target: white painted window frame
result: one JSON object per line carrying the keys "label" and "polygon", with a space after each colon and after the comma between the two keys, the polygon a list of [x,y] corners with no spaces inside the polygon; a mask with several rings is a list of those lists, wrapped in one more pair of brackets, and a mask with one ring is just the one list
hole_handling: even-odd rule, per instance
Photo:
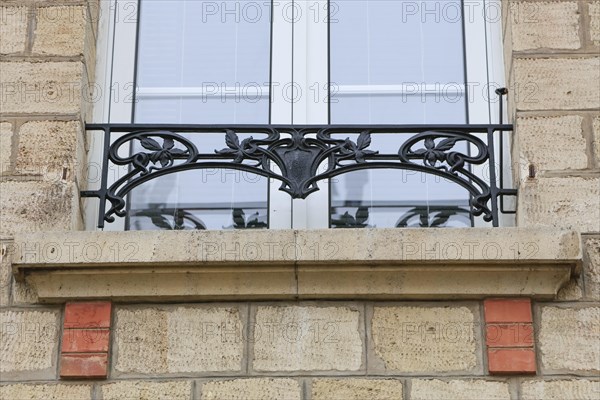
{"label": "white painted window frame", "polygon": [[[327,124],[329,109],[326,96],[328,84],[328,27],[327,18],[328,0],[289,0],[302,16],[293,23],[275,8],[272,16],[273,20],[271,75],[272,87],[254,88],[264,94],[271,89],[271,124]],[[111,0],[100,2],[100,12],[96,80],[104,95],[94,108],[93,122],[130,123],[133,112],[133,103],[138,7],[138,0]],[[500,0],[463,0],[465,5],[465,34],[467,86],[456,86],[456,94],[466,91],[471,95],[468,100],[469,123],[497,123],[499,120],[495,89],[504,86],[504,68],[500,13],[496,18],[485,14],[484,10],[501,11]],[[329,224],[329,182],[319,182],[320,191],[314,193],[305,200],[290,200],[289,195],[278,190],[279,182],[269,184],[270,229],[306,229],[327,228]],[[366,93],[420,95],[423,90],[430,94],[435,88],[426,87],[418,89],[401,85],[359,85],[336,87],[336,96]],[[207,93],[204,88],[141,88],[136,96],[156,95],[196,97],[207,95],[221,96],[220,91]],[[87,229],[95,229],[99,202],[88,200],[85,206]],[[102,143],[101,135],[91,135],[90,162],[98,165],[101,159]],[[293,108],[289,99],[282,95],[281,89],[290,82],[302,89],[302,93],[295,93]],[[105,230],[124,230],[124,218],[118,218],[114,223],[106,225]],[[514,225],[514,217],[502,216],[502,226]],[[109,177],[109,184],[119,176],[126,171],[116,169]],[[478,218],[474,226],[492,226]],[[487,177],[484,166],[474,171]],[[505,154],[509,154],[508,140],[504,140]],[[221,88],[230,95],[236,88]],[[479,86],[468,87],[475,81]],[[485,89],[481,82],[489,84]]]}

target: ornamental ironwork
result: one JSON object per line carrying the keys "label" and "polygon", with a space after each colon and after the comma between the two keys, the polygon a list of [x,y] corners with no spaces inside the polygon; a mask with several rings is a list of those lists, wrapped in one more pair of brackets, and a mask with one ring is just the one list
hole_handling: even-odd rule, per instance
{"label": "ornamental ironwork", "polygon": [[[104,135],[104,154],[100,189],[81,191],[82,197],[95,197],[101,199],[98,226],[102,228],[105,222],[114,222],[115,216],[126,217],[126,196],[135,188],[161,176],[191,170],[220,168],[244,171],[280,181],[280,189],[296,199],[303,199],[319,189],[319,182],[353,171],[369,169],[398,169],[415,171],[439,176],[464,188],[470,195],[470,213],[498,226],[499,200],[504,196],[516,196],[516,190],[502,187],[502,177],[496,177],[496,168],[488,168],[489,176],[483,177],[474,172],[474,167],[483,165],[502,166],[502,157],[497,157],[494,145],[496,136],[513,130],[513,125],[500,124],[468,125],[325,125],[296,126],[270,125],[192,125],[86,124],[86,131],[102,131]],[[412,134],[398,147],[384,153],[371,149],[372,134]],[[223,134],[223,147],[214,149],[201,148],[184,135]],[[109,185],[108,172],[111,166],[123,166],[128,171]],[[170,229],[177,229],[180,224],[174,223]],[[506,93],[498,90],[500,96]]]}

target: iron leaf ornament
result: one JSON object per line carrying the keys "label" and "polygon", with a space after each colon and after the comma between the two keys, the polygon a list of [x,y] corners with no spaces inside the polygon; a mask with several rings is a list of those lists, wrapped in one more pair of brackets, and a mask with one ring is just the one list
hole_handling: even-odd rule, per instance
{"label": "iron leaf ornament", "polygon": [[434,139],[430,137],[424,140],[425,149],[419,149],[414,152],[415,154],[422,155],[425,163],[426,164],[432,167],[436,167],[437,162],[443,162],[447,161],[447,155],[445,151],[449,150],[455,146],[457,139],[455,138],[444,139],[440,143],[436,145]]}
{"label": "iron leaf ornament", "polygon": [[366,157],[380,153],[378,151],[374,151],[366,149],[371,145],[371,134],[367,131],[363,131],[359,134],[356,144],[348,138],[345,139],[344,148],[342,152],[350,156],[359,163],[365,163],[366,161],[365,157]]}
{"label": "iron leaf ornament", "polygon": [[173,139],[168,137],[164,138],[162,146],[155,140],[150,137],[144,137],[140,139],[142,147],[153,152],[149,154],[148,160],[155,164],[160,163],[161,167],[164,168],[174,164],[174,156],[184,156],[188,151],[173,147],[175,143]]}
{"label": "iron leaf ornament", "polygon": [[240,143],[238,135],[234,131],[227,129],[225,135],[225,142],[228,147],[218,151],[215,149],[215,153],[221,155],[230,155],[234,156],[233,163],[241,163],[246,157],[250,155],[247,151],[251,149],[250,143],[255,139],[251,136]]}

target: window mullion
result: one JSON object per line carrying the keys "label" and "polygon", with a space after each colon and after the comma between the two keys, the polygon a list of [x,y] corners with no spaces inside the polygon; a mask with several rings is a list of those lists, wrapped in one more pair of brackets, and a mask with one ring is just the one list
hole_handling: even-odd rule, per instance
{"label": "window mullion", "polygon": [[[327,0],[295,0],[294,5],[293,70],[293,85],[295,89],[293,101],[293,123],[297,125],[328,124],[328,118],[328,35]],[[329,186],[327,181],[320,181],[319,186],[320,190],[311,194],[307,199],[293,199],[292,227],[296,229],[306,229],[327,228],[329,216],[328,204],[329,196]],[[320,170],[326,169],[326,165],[321,165]]]}
{"label": "window mullion", "polygon": [[[282,12],[281,3],[273,2],[271,25],[271,77],[270,88],[271,94],[270,123],[276,125],[288,125],[292,123],[292,104],[289,98],[290,88],[292,81],[292,56],[293,26],[291,22]],[[292,204],[289,194],[279,190],[280,181],[271,180],[269,186],[269,228],[274,229],[289,229],[292,225]],[[279,167],[271,163],[271,167],[276,173],[280,173]]]}

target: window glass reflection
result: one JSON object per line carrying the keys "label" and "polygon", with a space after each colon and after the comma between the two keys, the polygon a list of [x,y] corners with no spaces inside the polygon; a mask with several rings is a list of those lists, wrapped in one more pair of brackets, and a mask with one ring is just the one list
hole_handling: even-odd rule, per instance
{"label": "window glass reflection", "polygon": [[[134,123],[189,124],[268,124],[269,116],[270,32],[269,9],[262,6],[263,18],[249,19],[221,9],[225,4],[212,1],[156,0],[141,0]],[[161,177],[146,183],[133,190],[129,197],[129,229],[225,229],[266,228],[268,223],[267,212],[268,179],[259,176],[234,170],[213,169],[187,171]],[[183,134],[203,152],[210,153],[225,147],[224,133],[208,134]],[[241,0],[239,7],[245,6]]]}
{"label": "window glass reflection", "polygon": [[[460,0],[432,0],[428,2],[371,0],[337,1],[337,12],[330,24],[330,60],[332,92],[330,111],[331,124],[463,124],[467,122],[466,107],[463,31]],[[462,187],[436,176],[410,171],[386,170],[365,170],[338,176],[331,181],[330,210],[332,227],[421,227],[472,226],[469,214],[469,195]],[[409,136],[403,135],[373,135],[370,149],[393,154]],[[456,146],[455,151],[469,152],[463,142],[463,147]]]}

